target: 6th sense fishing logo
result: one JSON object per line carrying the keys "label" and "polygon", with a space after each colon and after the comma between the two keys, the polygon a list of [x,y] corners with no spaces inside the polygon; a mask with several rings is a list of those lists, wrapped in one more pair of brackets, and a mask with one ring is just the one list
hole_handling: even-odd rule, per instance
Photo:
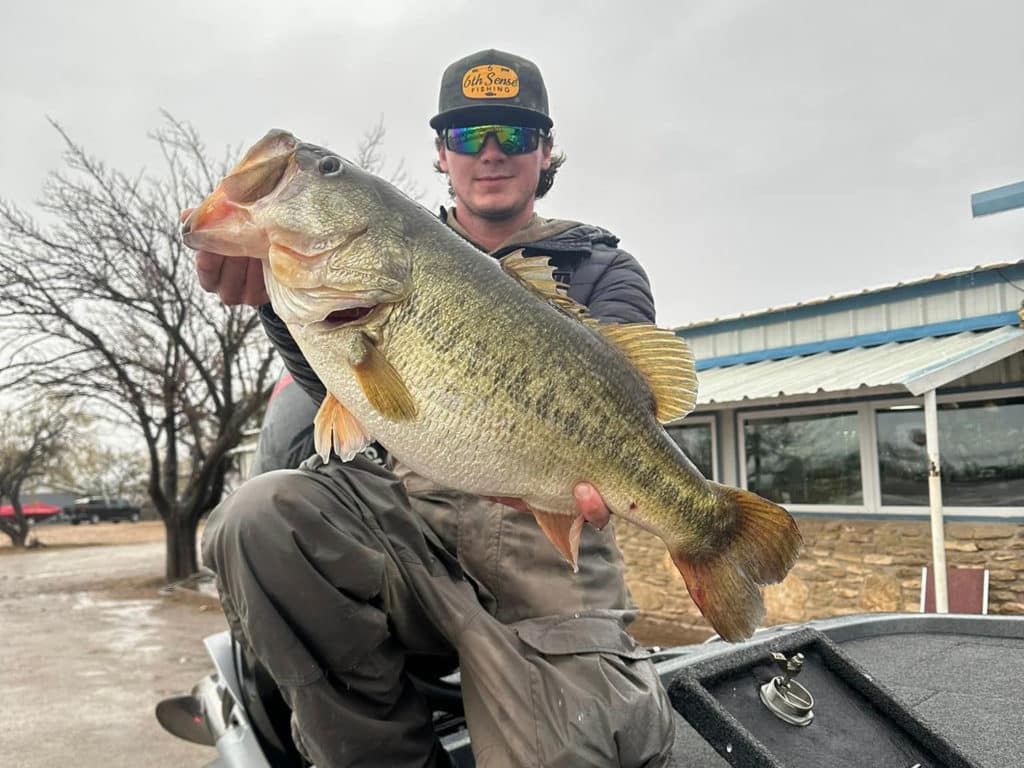
{"label": "6th sense fishing logo", "polygon": [[464,97],[473,99],[510,98],[517,96],[519,92],[519,79],[517,73],[509,67],[498,65],[481,65],[468,70],[463,78],[462,87]]}

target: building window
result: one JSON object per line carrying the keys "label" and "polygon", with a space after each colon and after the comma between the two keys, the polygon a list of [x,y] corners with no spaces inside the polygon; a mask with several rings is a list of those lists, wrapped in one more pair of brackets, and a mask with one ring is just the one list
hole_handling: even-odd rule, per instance
{"label": "building window", "polygon": [[688,422],[684,424],[667,427],[667,432],[706,479],[715,479],[713,423],[709,421],[692,423]]}
{"label": "building window", "polygon": [[746,485],[748,489],[778,503],[789,504],[858,505],[863,503],[860,451],[856,413],[824,413],[790,416],[746,419],[743,432],[746,462]]}
{"label": "building window", "polygon": [[[981,507],[1024,506],[1024,398],[939,403],[938,423],[943,502],[945,506]],[[927,456],[923,410],[888,409],[877,412],[878,448],[882,506],[925,506],[929,504],[927,474]]]}
{"label": "building window", "polygon": [[878,410],[876,416],[881,500],[882,506],[927,506],[929,502],[925,424],[922,410],[918,407],[911,409],[898,407],[890,410]]}

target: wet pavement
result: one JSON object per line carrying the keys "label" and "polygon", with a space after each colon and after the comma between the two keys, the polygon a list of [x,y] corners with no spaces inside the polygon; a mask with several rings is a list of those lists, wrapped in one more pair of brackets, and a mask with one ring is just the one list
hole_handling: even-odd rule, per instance
{"label": "wet pavement", "polygon": [[210,669],[202,642],[203,637],[227,628],[218,606],[208,597],[180,592],[167,596],[158,592],[165,562],[163,542],[34,551],[0,556],[0,729],[0,766],[11,768],[137,766],[179,768],[205,765],[217,757],[214,749],[180,741],[162,730],[152,714],[159,699],[188,692]]}

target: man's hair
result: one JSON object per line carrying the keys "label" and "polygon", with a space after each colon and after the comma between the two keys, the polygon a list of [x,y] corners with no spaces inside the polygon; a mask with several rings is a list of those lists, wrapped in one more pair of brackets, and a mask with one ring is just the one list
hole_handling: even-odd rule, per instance
{"label": "man's hair", "polygon": [[[555,153],[551,154],[549,168],[541,171],[535,194],[535,199],[540,199],[551,189],[556,174],[567,158],[562,152]],[[543,139],[545,145],[553,148],[553,135],[549,133]],[[443,136],[439,133],[435,138],[435,148],[439,149],[443,144]],[[433,165],[434,171],[448,176],[440,167],[439,161],[435,159]],[[454,199],[455,194],[449,177],[448,182],[448,192],[450,197]]]}

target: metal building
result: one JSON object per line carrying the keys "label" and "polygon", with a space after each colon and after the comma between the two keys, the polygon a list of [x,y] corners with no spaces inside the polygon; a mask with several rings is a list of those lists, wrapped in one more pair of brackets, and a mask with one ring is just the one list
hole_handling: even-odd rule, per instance
{"label": "metal building", "polygon": [[[698,409],[670,431],[705,474],[726,483],[748,488],[779,502],[796,514],[859,516],[927,517],[937,502],[946,519],[1024,519],[1024,267],[1024,261],[954,271],[919,280],[750,314],[696,323],[676,329],[690,343],[699,364]],[[942,472],[929,471],[930,460]]]}

